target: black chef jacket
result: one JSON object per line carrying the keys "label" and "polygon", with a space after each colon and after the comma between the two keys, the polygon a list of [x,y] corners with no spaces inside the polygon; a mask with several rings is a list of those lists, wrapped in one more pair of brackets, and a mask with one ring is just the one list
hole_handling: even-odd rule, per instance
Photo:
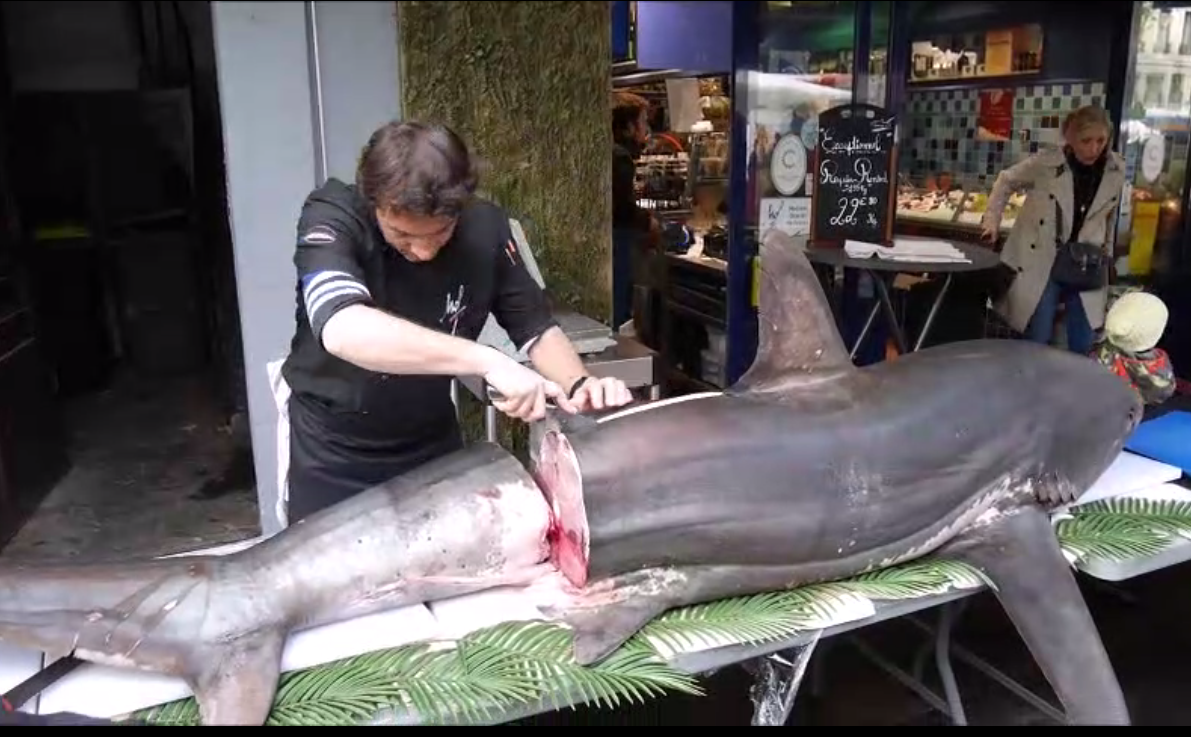
{"label": "black chef jacket", "polygon": [[321,332],[331,315],[351,304],[367,304],[428,328],[475,341],[491,313],[521,349],[554,324],[545,296],[520,259],[505,211],[492,203],[476,197],[461,213],[452,238],[429,263],[411,263],[383,240],[373,209],[353,187],[333,178],[309,195],[301,211],[297,233],[296,331],[282,373],[292,392],[288,407],[290,424],[289,519],[291,523],[321,508],[390,479],[463,444],[453,404],[450,400],[450,376],[389,375],[368,371],[329,354],[322,345]]}

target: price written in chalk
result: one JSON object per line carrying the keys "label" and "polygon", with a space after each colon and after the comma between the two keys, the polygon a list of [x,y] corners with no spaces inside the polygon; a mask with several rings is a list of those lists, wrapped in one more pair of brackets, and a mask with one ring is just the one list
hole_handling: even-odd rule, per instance
{"label": "price written in chalk", "polygon": [[872,212],[864,213],[862,217],[857,215],[860,207],[876,205],[879,199],[873,197],[843,197],[838,200],[838,211],[828,220],[833,226],[851,226],[863,221],[871,227],[880,225]]}

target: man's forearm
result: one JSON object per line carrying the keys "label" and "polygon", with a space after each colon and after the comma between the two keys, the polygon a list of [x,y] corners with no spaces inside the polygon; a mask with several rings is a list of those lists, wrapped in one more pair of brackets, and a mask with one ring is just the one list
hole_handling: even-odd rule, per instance
{"label": "man's forearm", "polygon": [[485,375],[498,355],[495,350],[471,341],[451,336],[431,330],[365,305],[350,305],[334,315],[323,328],[323,343],[328,352],[350,363],[375,372],[394,374]]}
{"label": "man's forearm", "polygon": [[588,373],[585,366],[569,340],[559,327],[551,327],[541,335],[528,352],[529,357],[535,369],[547,379],[559,385],[564,391],[568,391],[578,378]]}

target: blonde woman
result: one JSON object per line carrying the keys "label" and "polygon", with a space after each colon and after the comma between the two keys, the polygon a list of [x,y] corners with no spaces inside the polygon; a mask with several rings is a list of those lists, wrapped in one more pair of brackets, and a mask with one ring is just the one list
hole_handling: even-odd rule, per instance
{"label": "blonde woman", "polygon": [[[1112,130],[1108,115],[1099,107],[1085,106],[1070,113],[1062,123],[1063,147],[1040,152],[1001,172],[992,189],[983,223],[983,236],[994,241],[1007,198],[1013,189],[1024,186],[1032,187],[1001,253],[1003,262],[1015,273],[1010,287],[994,306],[1013,328],[1036,342],[1051,343],[1058,305],[1064,305],[1068,350],[1086,355],[1092,349],[1096,331],[1103,327],[1107,299],[1108,275],[1112,267],[1112,239],[1117,208],[1125,180],[1123,157],[1107,149]],[[1056,257],[1071,246],[1067,244],[1083,244],[1074,248],[1096,247],[1104,266],[1093,284],[1075,284],[1060,277],[1067,272],[1056,269]]]}

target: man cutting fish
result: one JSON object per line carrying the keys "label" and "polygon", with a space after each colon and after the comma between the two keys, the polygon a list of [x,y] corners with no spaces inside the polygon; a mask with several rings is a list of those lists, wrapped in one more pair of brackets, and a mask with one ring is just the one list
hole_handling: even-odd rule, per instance
{"label": "man cutting fish", "polygon": [[[290,431],[287,517],[291,523],[463,446],[450,389],[452,376],[480,375],[497,394],[496,409],[527,422],[542,418],[549,401],[568,413],[617,406],[631,402],[631,394],[621,380],[593,378],[551,315],[545,295],[522,263],[504,210],[476,195],[477,175],[465,143],[444,126],[394,122],[377,129],[363,150],[352,186],[333,178],[306,197],[297,227],[297,328],[281,373],[292,392],[287,404]],[[533,369],[476,340],[491,313],[520,350],[526,351]]]}

